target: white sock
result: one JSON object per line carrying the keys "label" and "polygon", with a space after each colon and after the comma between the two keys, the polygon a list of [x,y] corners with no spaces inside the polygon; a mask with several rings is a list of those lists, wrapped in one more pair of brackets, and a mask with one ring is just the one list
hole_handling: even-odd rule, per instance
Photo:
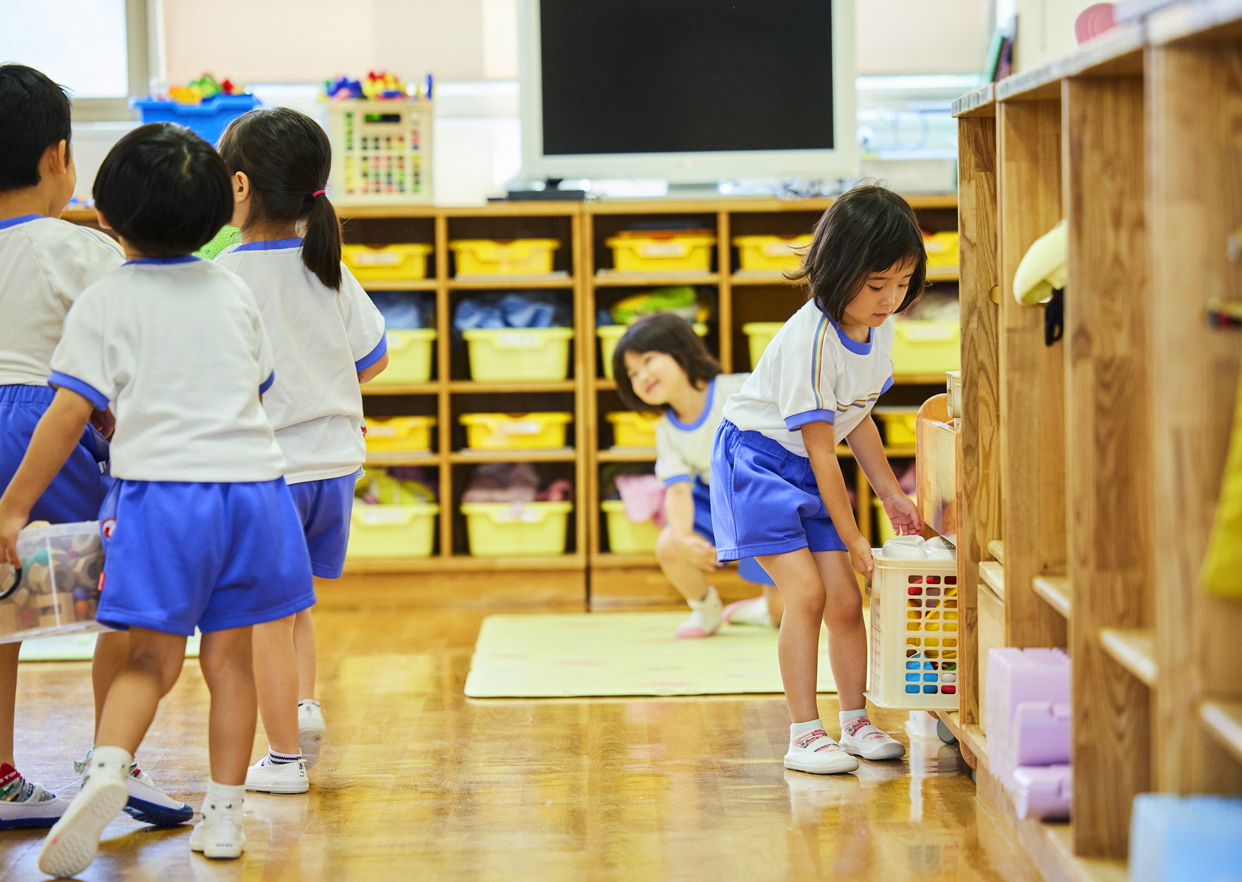
{"label": "white sock", "polygon": [[225,785],[209,780],[205,801],[215,803],[219,805],[234,805],[240,808],[244,797],[245,789],[244,785]]}
{"label": "white sock", "polygon": [[848,723],[861,718],[867,717],[867,711],[865,707],[859,710],[843,711],[839,712],[839,719],[840,725],[844,728]]}
{"label": "white sock", "polygon": [[269,750],[268,754],[259,764],[265,766],[282,765],[295,763],[301,758],[300,754],[287,755],[276,751],[269,746]]}
{"label": "white sock", "polygon": [[320,707],[320,701],[313,699],[303,699],[298,702],[299,707],[306,705],[312,705],[316,707]]}
{"label": "white sock", "polygon": [[823,727],[821,719],[817,718],[812,720],[804,722],[791,724],[790,728],[791,738],[795,738],[799,735],[818,729],[822,729]]}
{"label": "white sock", "polygon": [[101,768],[114,769],[122,776],[129,774],[133,757],[129,752],[120,747],[104,746],[94,747],[91,759],[89,769]]}

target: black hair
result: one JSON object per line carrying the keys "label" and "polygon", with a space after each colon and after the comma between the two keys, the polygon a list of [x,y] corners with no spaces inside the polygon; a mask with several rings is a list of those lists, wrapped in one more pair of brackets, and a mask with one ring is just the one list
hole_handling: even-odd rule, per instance
{"label": "black hair", "polygon": [[812,297],[821,311],[840,324],[847,306],[860,291],[869,274],[884,271],[904,261],[914,260],[915,266],[906,295],[897,311],[902,312],[914,304],[922,295],[926,280],[926,251],[916,214],[902,197],[882,186],[863,183],[836,199],[816,224],[813,240],[799,270],[789,278],[807,281]]}
{"label": "black hair", "polygon": [[721,373],[720,364],[708,350],[689,322],[674,313],[654,313],[639,320],[628,329],[618,341],[613,356],[613,370],[619,397],[625,406],[634,410],[653,412],[662,412],[669,409],[669,405],[653,406],[641,400],[634,391],[625,364],[625,353],[662,352],[673,358],[686,374],[692,386],[698,389]]}
{"label": "black hair", "polygon": [[233,201],[227,168],[212,146],[187,128],[169,123],[152,123],[136,128],[121,138],[106,155],[94,182],[93,191],[96,207],[113,230],[137,250],[154,257],[183,256],[192,253],[211,240],[232,217]]}
{"label": "black hair", "polygon": [[322,192],[326,187],[331,168],[331,146],[325,131],[309,116],[288,108],[252,110],[229,123],[220,140],[219,149],[231,173],[244,173],[249,179],[252,194],[247,226],[274,221],[306,223],[301,252],[303,263],[328,288],[339,290],[341,282],[341,226],[332,204]]}
{"label": "black hair", "polygon": [[46,150],[62,141],[66,142],[67,152],[71,136],[71,112],[70,103],[64,89],[38,70],[19,64],[0,64],[0,192],[34,187],[40,183],[40,163]]}

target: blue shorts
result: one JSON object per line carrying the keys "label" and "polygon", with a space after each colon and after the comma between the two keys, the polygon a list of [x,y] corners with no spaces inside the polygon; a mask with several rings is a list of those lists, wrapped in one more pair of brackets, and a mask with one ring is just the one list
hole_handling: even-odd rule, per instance
{"label": "blue shorts", "polygon": [[822,499],[809,460],[787,450],[777,442],[755,431],[742,431],[727,420],[722,420],[715,437],[711,466],[712,511],[719,559],[723,561],[745,557],[787,553],[804,547],[813,552],[847,550],[830,518]]}
{"label": "blue shorts", "polygon": [[[696,478],[693,483],[692,493],[694,502],[694,530],[714,545],[716,544],[712,515],[712,507],[709,486]],[[738,561],[738,572],[740,577],[749,582],[762,585],[774,585],[775,583],[758,562],[752,558],[745,558]]]}
{"label": "blue shorts", "polygon": [[[88,425],[81,439],[52,483],[31,509],[31,521],[45,520],[53,524],[94,521],[113,481],[107,475],[108,443],[95,429]],[[0,385],[0,492],[10,483],[24,456],[38,422],[53,400],[57,390],[48,387],[25,385]]]}
{"label": "blue shorts", "polygon": [[303,529],[310,556],[313,575],[323,578],[339,578],[343,571],[349,535],[351,514],[357,473],[341,477],[295,483],[288,486]]}
{"label": "blue shorts", "polygon": [[171,634],[192,635],[196,626],[204,632],[243,627],[279,619],[313,606],[315,599],[309,558],[300,520],[285,482],[282,478],[265,482],[214,483],[117,481],[100,514],[106,553],[97,620],[113,628],[140,627]]}

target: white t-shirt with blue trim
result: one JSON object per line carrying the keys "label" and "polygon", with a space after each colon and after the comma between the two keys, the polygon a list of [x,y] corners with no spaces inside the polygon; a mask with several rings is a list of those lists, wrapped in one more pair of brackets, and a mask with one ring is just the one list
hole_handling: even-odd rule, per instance
{"label": "white t-shirt with blue trim", "polygon": [[834,426],[835,443],[841,443],[874,407],[876,399],[893,384],[892,348],[895,334],[893,317],[872,330],[866,344],[852,340],[811,299],[775,334],[746,383],[726,404],[723,416],[744,431],[757,431],[801,457],[808,456],[800,428],[810,422],[828,422]]}
{"label": "white t-shirt with blue trim", "polygon": [[0,221],[0,385],[46,385],[52,354],[60,338],[65,315],[84,289],[124,263],[124,252],[116,242],[99,231],[41,215],[27,215]]}
{"label": "white t-shirt with blue trim", "polygon": [[122,480],[232,483],[276,480],[286,465],[259,397],[273,385],[273,359],[259,308],[251,291],[238,276],[209,262],[189,257],[133,259],[83,291],[66,318],[61,340],[52,356],[49,385],[77,392],[99,408],[112,407],[117,424],[111,443],[111,472]]}
{"label": "white t-shirt with blue trim", "polygon": [[740,389],[749,374],[717,375],[709,384],[704,409],[697,419],[691,423],[682,423],[671,409],[656,424],[657,459],[655,471],[666,487],[678,482],[699,480],[710,484],[710,463],[714,438],[721,419],[726,400]]}
{"label": "white t-shirt with blue trim", "polygon": [[356,373],[378,362],[387,350],[384,318],[359,283],[342,264],[342,283],[339,293],[324,286],[302,261],[300,238],[245,243],[231,248],[216,258],[216,263],[238,274],[254,292],[271,343],[279,382],[264,399],[264,405],[287,462],[286,480],[290,483],[336,478],[355,473],[366,459],[362,398]]}

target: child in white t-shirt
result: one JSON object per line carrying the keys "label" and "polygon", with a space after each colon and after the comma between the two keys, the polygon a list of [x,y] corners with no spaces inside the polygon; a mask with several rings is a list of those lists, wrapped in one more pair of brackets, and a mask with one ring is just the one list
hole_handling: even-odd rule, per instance
{"label": "child in white t-shirt", "polygon": [[[231,175],[235,202],[232,224],[242,229],[242,242],[217,258],[217,263],[237,273],[254,292],[270,339],[280,383],[263,401],[287,463],[285,474],[306,535],[315,576],[337,579],[343,571],[356,477],[366,457],[360,387],[387,367],[384,318],[341,260],[341,232],[338,218],[324,191],[331,166],[331,146],[322,128],[305,114],[284,108],[254,110],[231,122],[218,145]],[[260,714],[269,740],[269,754],[247,772],[246,789],[274,793],[300,793],[308,788],[307,770],[315,764],[325,727],[314,689],[316,661],[314,629],[309,608],[284,619],[259,625],[254,629],[254,650]]]}
{"label": "child in white t-shirt", "polygon": [[618,394],[623,404],[635,410],[664,412],[656,427],[656,474],[665,484],[665,508],[668,524],[657,539],[657,558],[664,573],[687,601],[693,612],[674,632],[678,638],[709,637],[737,613],[736,624],[780,624],[781,605],[771,579],[753,558],[739,560],[739,574],[747,581],[764,586],[764,596],[723,607],[715,587],[708,583],[709,575],[723,568],[717,559],[709,490],[712,444],[726,399],[741,387],[748,374],[722,375],[719,365],[685,319],[669,313],[658,313],[637,321],[618,341],[613,358]]}
{"label": "child in white t-shirt", "polygon": [[21,466],[0,501],[0,562],[16,560],[16,537],[30,510],[72,450],[93,408],[111,407],[117,419],[110,460],[115,481],[100,516],[107,553],[96,619],[129,632],[129,657],[109,687],[83,787],[44,841],[39,869],[59,878],[78,874],[94,859],[100,833],[127,801],[127,771],[163,696],[173,687],[183,667],[186,637],[201,630],[200,667],[212,696],[210,727],[211,779],[190,848],[216,858],[237,858],[243,849],[243,795],[257,712],[250,626],[290,615],[314,603],[313,584],[305,539],[283,475],[284,460],[262,407],[261,396],[275,381],[272,355],[254,295],[234,273],[192,256],[232,215],[229,175],[218,153],[189,130],[165,123],[138,127],[119,140],[102,163],[93,190],[101,222],[115,229],[130,261],[85,290],[68,314],[48,382],[59,391],[38,426]]}
{"label": "child in white t-shirt", "polygon": [[[864,699],[868,652],[857,573],[868,577],[873,567],[870,545],[857,529],[835,450],[838,443],[847,442],[898,532],[916,533],[922,530],[921,517],[894,477],[871,413],[876,399],[892,384],[893,315],[911,306],[922,293],[926,274],[926,255],[918,222],[907,202],[882,187],[860,186],[838,198],[820,220],[799,276],[810,286],[811,298],[776,334],[750,376],[726,404],[712,454],[712,507],[721,561],[754,555],[775,580],[785,604],[779,647],[781,670],[793,723],[785,767],[815,774],[856,770],[858,756],[871,760],[899,758],[905,748],[869,722]],[[823,728],[815,701],[820,621],[828,626],[830,658],[840,700],[841,744],[831,739]]]}

